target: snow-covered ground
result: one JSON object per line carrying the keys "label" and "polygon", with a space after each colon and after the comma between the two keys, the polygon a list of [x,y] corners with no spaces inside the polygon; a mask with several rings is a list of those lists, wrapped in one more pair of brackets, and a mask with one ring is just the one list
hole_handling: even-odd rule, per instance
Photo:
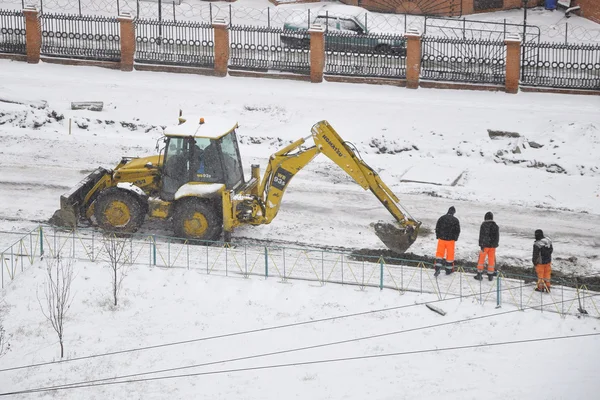
{"label": "snow-covered ground", "polygon": [[[275,279],[219,277],[181,269],[135,268],[125,278],[118,308],[112,306],[109,267],[79,261],[75,265],[76,277],[72,284],[73,302],[65,324],[65,361],[60,363],[58,338],[42,314],[37,296],[44,302],[45,262],[40,262],[28,269],[5,289],[0,303],[11,349],[0,359],[0,394],[79,383],[85,387],[7,396],[12,399],[279,399],[283,398],[312,399],[527,399],[596,399],[600,384],[597,378],[597,356],[600,345],[600,320],[593,318],[561,317],[554,313],[478,304],[473,298],[439,301],[431,295],[404,294],[392,291],[302,282],[282,283]],[[430,302],[448,313],[443,317],[427,309],[423,303]],[[34,364],[46,364],[38,367],[7,370]],[[551,340],[547,338],[595,335]],[[139,380],[135,383],[112,384],[116,382]],[[88,384],[108,384],[91,388]]]}
{"label": "snow-covered ground", "polygon": [[[501,230],[499,262],[529,268],[534,229],[542,228],[555,242],[554,269],[582,275],[600,273],[600,163],[600,97],[526,93],[516,94],[404,88],[326,82],[321,84],[265,79],[223,78],[40,64],[36,65],[0,60],[0,98],[18,103],[0,102],[0,243],[3,247],[50,217],[59,204],[59,196],[98,166],[113,167],[122,157],[153,154],[163,126],[175,123],[180,108],[187,114],[232,118],[240,122],[241,152],[248,176],[250,163],[265,165],[268,156],[292,140],[307,136],[313,123],[326,118],[345,139],[354,143],[366,161],[378,171],[411,214],[431,230],[437,218],[454,204],[463,229],[456,250],[459,258],[473,261],[477,253],[477,234],[485,212],[493,211]],[[448,313],[444,318],[421,305],[438,297],[315,283],[205,276],[199,271],[135,267],[125,279],[119,307],[111,307],[108,267],[79,260],[75,266],[74,299],[65,328],[65,352],[68,359],[394,307],[391,311],[174,346],[6,372],[7,368],[59,360],[57,338],[40,311],[37,297],[43,292],[45,262],[37,261],[0,292],[0,315],[11,348],[0,360],[0,393],[211,363],[215,364],[172,371],[172,375],[213,373],[209,375],[57,391],[9,398],[143,399],[236,398],[390,399],[395,398],[514,398],[595,399],[600,388],[595,367],[600,343],[597,336],[447,350],[443,348],[599,333],[598,320],[530,310],[518,311],[508,303],[498,310],[489,302],[479,305],[473,297],[435,303]],[[378,201],[322,155],[293,178],[278,215],[272,225],[237,229],[233,239],[250,238],[313,246],[383,249],[369,224],[391,217]],[[416,351],[426,352],[357,360],[214,374],[217,371]],[[418,255],[433,255],[436,239],[425,231],[410,250]],[[103,112],[69,110],[71,101],[104,101]],[[226,363],[220,361],[310,346],[321,346],[313,349]],[[492,139],[487,130],[519,133],[520,137]],[[322,345],[374,335],[386,335],[329,347]],[[157,378],[156,374],[131,377],[133,379]],[[145,225],[142,230],[149,233],[156,225]]]}

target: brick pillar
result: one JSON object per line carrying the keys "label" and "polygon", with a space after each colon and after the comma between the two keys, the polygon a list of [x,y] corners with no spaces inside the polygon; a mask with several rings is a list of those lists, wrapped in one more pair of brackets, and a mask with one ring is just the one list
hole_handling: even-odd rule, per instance
{"label": "brick pillar", "polygon": [[325,48],[324,27],[318,25],[314,25],[309,28],[310,40],[310,78],[312,83],[319,83],[323,81],[325,61]]}
{"label": "brick pillar", "polygon": [[505,40],[506,48],[507,52],[506,57],[506,67],[505,90],[508,93],[518,93],[519,89],[520,74],[521,68],[521,39],[519,35],[509,35]]}
{"label": "brick pillar", "polygon": [[220,18],[214,20],[213,24],[214,32],[214,69],[217,75],[222,77],[227,76],[228,68],[230,46],[229,41],[229,34],[228,25],[225,20]]}
{"label": "brick pillar", "polygon": [[122,71],[133,71],[134,57],[136,47],[135,26],[133,22],[133,19],[130,14],[124,14],[119,15],[118,19],[120,24],[120,35],[121,57],[120,65]]}
{"label": "brick pillar", "polygon": [[419,31],[411,29],[410,28],[405,35],[407,39],[406,73],[407,88],[416,89],[419,87],[419,82],[421,66],[421,35]]}
{"label": "brick pillar", "polygon": [[39,63],[40,59],[41,43],[41,25],[38,11],[35,6],[27,6],[22,10],[25,16],[26,36],[26,57],[28,63]]}

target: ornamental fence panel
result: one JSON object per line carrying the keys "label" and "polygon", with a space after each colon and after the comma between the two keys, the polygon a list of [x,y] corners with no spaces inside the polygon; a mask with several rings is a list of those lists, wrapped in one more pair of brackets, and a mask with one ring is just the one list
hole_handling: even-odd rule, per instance
{"label": "ornamental fence panel", "polygon": [[26,40],[25,19],[22,11],[16,11],[0,10],[0,52],[4,53],[21,54],[26,54]]}
{"label": "ornamental fence panel", "polygon": [[580,45],[549,43],[526,43],[524,47],[522,66],[521,84],[530,86],[575,89],[583,89],[600,90],[600,45]]}
{"label": "ornamental fence panel", "polygon": [[120,37],[120,26],[117,18],[96,16],[83,16],[64,14],[42,14],[40,18],[42,35],[41,46],[41,55],[64,58],[85,59],[107,61],[120,61],[121,54]]}
{"label": "ornamental fence panel", "polygon": [[503,41],[468,40],[447,38],[429,37],[422,37],[421,78],[429,80],[503,85],[505,83],[506,47]]}
{"label": "ornamental fence panel", "polygon": [[135,19],[136,33],[136,51],[134,57],[135,62],[152,64],[188,66],[210,68],[214,68],[214,30],[212,25],[206,23],[171,21],[163,21],[140,19]]}
{"label": "ornamental fence panel", "polygon": [[325,36],[325,66],[324,73],[334,75],[345,75],[369,77],[406,78],[406,57],[407,51],[406,38],[402,35],[358,34],[327,32]]}
{"label": "ornamental fence panel", "polygon": [[307,31],[302,30],[294,31],[284,30],[280,28],[233,25],[230,29],[230,52],[229,67],[235,69],[261,71],[275,70],[306,75],[310,74],[310,39]]}

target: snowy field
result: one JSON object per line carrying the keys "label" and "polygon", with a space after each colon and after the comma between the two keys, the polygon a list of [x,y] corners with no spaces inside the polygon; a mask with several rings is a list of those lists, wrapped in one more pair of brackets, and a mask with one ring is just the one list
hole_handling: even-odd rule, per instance
{"label": "snowy field", "polygon": [[[43,262],[30,268],[3,291],[4,328],[10,335],[10,351],[0,359],[0,394],[12,399],[275,399],[287,398],[308,399],[525,399],[534,398],[555,399],[596,399],[600,385],[597,375],[597,356],[600,345],[600,321],[595,318],[561,317],[554,313],[477,304],[473,299],[439,301],[431,295],[404,294],[391,291],[301,282],[283,283],[274,279],[209,277],[195,271],[139,268],[130,271],[123,283],[119,307],[112,307],[109,269],[101,264],[77,263],[72,289],[73,302],[65,324],[65,361],[60,363],[58,338],[42,315],[36,293],[43,299],[45,273]],[[427,309],[423,302],[430,302],[448,313],[443,317]],[[52,391],[46,389],[68,384],[83,386]],[[20,395],[6,393],[38,389],[43,391]],[[34,364],[45,364],[34,368],[18,368]]]}
{"label": "snowy field", "polygon": [[[252,162],[264,167],[268,156],[294,139],[307,136],[313,123],[326,118],[343,138],[354,143],[365,160],[378,171],[411,214],[431,230],[439,216],[454,204],[463,229],[456,250],[459,259],[475,261],[479,226],[486,211],[492,211],[501,230],[499,262],[529,269],[534,229],[542,228],[555,243],[554,268],[568,274],[600,274],[600,163],[600,97],[526,93],[510,94],[329,83],[314,83],[229,77],[223,78],[40,64],[36,65],[0,60],[0,99],[0,124],[0,244],[4,247],[49,218],[59,204],[59,196],[98,166],[111,168],[123,157],[153,154],[163,126],[175,123],[180,108],[187,114],[232,118],[240,123],[241,151],[247,175]],[[202,338],[332,317],[336,320],[141,351],[8,371],[16,367],[59,360],[57,337],[41,313],[37,297],[43,292],[44,262],[39,261],[0,292],[0,314],[11,348],[0,360],[0,393],[124,376],[147,381],[15,396],[6,398],[131,399],[171,398],[250,399],[310,398],[315,399],[516,398],[595,399],[600,388],[596,369],[600,340],[595,336],[539,341],[548,338],[600,333],[599,320],[531,310],[519,311],[507,304],[501,310],[468,298],[434,303],[448,312],[444,318],[421,305],[438,297],[326,284],[215,277],[192,271],[137,267],[125,279],[119,307],[111,307],[109,275],[106,265],[77,262],[73,288],[74,300],[65,327],[66,359]],[[383,249],[370,224],[391,217],[371,193],[364,191],[323,155],[300,172],[289,185],[278,216],[269,226],[236,229],[233,239],[259,239],[297,246]],[[436,239],[425,231],[410,249],[415,254],[433,256]],[[103,112],[69,110],[71,101],[104,101]],[[252,368],[366,356],[371,358],[263,369]],[[490,138],[489,130],[519,133],[519,137]],[[316,348],[262,357],[254,356],[312,346]],[[348,318],[341,316],[387,308],[395,309]],[[186,374],[190,377],[155,380],[158,376]],[[152,233],[158,226],[146,224],[141,231]],[[169,373],[138,375],[173,368]],[[222,361],[243,357],[251,358],[234,362]],[[393,356],[389,353],[423,352]],[[159,232],[170,232],[166,223]]]}

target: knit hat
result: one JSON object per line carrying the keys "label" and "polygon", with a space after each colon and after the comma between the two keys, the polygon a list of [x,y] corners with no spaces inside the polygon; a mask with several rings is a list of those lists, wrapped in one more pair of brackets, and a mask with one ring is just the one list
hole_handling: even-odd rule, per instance
{"label": "knit hat", "polygon": [[544,238],[544,234],[542,230],[540,229],[539,229],[535,231],[535,238],[536,240],[540,240]]}
{"label": "knit hat", "polygon": [[491,220],[493,220],[493,213],[491,212],[487,212],[484,217],[485,222],[486,221]]}
{"label": "knit hat", "polygon": [[453,215],[454,215],[456,211],[454,206],[451,206],[448,210],[448,214]]}

